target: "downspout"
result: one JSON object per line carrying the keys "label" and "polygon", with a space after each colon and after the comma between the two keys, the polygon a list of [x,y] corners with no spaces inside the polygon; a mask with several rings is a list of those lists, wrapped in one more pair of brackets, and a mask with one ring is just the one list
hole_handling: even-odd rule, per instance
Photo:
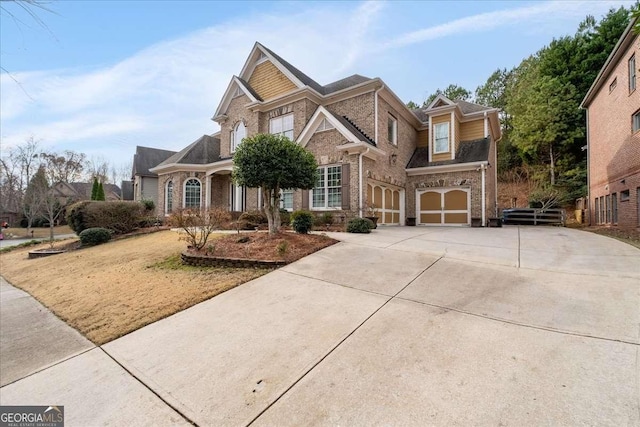
{"label": "downspout", "polygon": [[359,162],[359,217],[362,218],[363,216],[363,156],[369,152],[371,148],[367,148],[366,151],[360,153],[358,158]]}
{"label": "downspout", "polygon": [[[583,214],[583,224],[585,223],[590,226],[591,224],[592,211],[591,208],[590,175],[590,149],[589,145],[590,141],[589,120],[589,111],[586,107],[586,139],[587,161],[587,201],[586,206],[585,213],[588,213],[588,218],[584,218]],[[583,208],[585,208],[585,204],[583,202]]]}
{"label": "downspout", "polygon": [[486,199],[485,188],[485,183],[486,165],[482,164],[484,165],[481,165],[481,198],[482,220],[482,226],[484,227],[486,224],[486,211],[485,213],[486,206],[486,202],[485,197]]}

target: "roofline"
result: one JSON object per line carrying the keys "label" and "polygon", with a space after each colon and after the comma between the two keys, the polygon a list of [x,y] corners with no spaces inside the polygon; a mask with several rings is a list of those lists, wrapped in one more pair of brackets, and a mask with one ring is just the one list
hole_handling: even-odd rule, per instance
{"label": "roofline", "polygon": [[473,170],[478,168],[482,166],[486,166],[489,164],[488,160],[486,161],[481,161],[465,163],[457,163],[444,165],[430,166],[415,168],[405,168],[407,176],[426,175],[445,172],[456,172],[460,171]]}
{"label": "roofline", "polygon": [[362,141],[348,129],[328,110],[324,106],[319,105],[314,113],[308,121],[304,128],[296,140],[297,143],[304,147],[308,144],[319,124],[320,115],[328,120],[341,135],[351,142],[356,142],[360,141],[369,144],[368,142]]}
{"label": "roofline", "polygon": [[629,23],[599,72],[580,105],[580,108],[588,108],[593,99],[603,84],[606,77],[611,73],[613,66],[617,62],[624,51],[632,42],[637,35],[633,33],[632,29],[638,20],[638,18],[632,18]]}

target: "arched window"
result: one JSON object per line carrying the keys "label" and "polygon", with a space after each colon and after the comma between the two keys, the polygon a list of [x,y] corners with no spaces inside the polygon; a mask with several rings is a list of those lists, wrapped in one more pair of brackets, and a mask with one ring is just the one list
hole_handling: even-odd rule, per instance
{"label": "arched window", "polygon": [[199,180],[195,178],[190,178],[185,182],[184,189],[184,208],[200,208],[201,204],[201,184]]}
{"label": "arched window", "polygon": [[169,180],[166,185],[165,198],[165,214],[170,214],[173,210],[173,184],[172,180]]}
{"label": "arched window", "polygon": [[231,153],[235,152],[237,148],[246,136],[246,128],[243,122],[240,121],[231,133]]}

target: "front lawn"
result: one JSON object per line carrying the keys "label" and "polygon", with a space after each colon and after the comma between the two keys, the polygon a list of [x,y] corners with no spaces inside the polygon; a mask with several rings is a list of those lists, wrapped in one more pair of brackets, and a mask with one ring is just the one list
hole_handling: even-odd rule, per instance
{"label": "front lawn", "polygon": [[185,243],[179,240],[175,232],[161,231],[156,233],[134,237],[46,258],[27,259],[27,251],[34,248],[19,249],[0,255],[3,276],[12,284],[28,292],[50,309],[59,317],[99,346],[148,324],[187,308],[243,283],[265,274],[266,270],[180,267],[173,262],[185,248]]}

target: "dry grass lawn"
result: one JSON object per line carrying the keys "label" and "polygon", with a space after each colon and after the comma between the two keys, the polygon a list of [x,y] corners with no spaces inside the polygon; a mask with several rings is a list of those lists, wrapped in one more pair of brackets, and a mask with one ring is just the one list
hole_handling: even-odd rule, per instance
{"label": "dry grass lawn", "polygon": [[[2,231],[6,239],[15,238],[31,238],[32,234],[28,233],[26,228],[20,228],[10,227]],[[50,229],[47,227],[40,227],[38,228],[33,228],[33,234],[33,238],[50,238]],[[58,226],[54,227],[54,236],[65,234],[72,234],[74,233],[69,226]]]}
{"label": "dry grass lawn", "polygon": [[50,257],[28,260],[27,253],[31,248],[20,249],[0,255],[1,273],[10,283],[28,292],[50,309],[60,318],[79,331],[96,344],[103,344],[148,324],[175,313],[266,273],[264,270],[183,267],[179,262],[179,253],[185,249],[185,242],[179,240],[176,232],[162,231]]}

